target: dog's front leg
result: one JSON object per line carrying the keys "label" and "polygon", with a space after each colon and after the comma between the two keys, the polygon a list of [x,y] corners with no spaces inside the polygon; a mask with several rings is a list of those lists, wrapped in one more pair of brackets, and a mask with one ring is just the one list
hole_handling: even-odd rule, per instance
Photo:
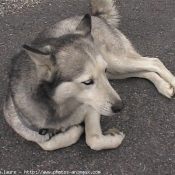
{"label": "dog's front leg", "polygon": [[50,151],[66,147],[70,146],[78,141],[80,137],[84,130],[84,128],[82,126],[78,125],[77,126],[73,126],[66,131],[57,135],[56,135],[49,140],[41,143],[42,142],[38,143],[39,146],[45,150]]}
{"label": "dog's front leg", "polygon": [[125,136],[124,135],[122,132],[117,133],[111,132],[111,134],[105,135],[102,134],[100,123],[100,114],[93,110],[90,113],[89,112],[85,118],[85,127],[86,139],[86,143],[92,148],[90,149],[96,150],[109,149],[113,149],[119,146],[122,142]]}

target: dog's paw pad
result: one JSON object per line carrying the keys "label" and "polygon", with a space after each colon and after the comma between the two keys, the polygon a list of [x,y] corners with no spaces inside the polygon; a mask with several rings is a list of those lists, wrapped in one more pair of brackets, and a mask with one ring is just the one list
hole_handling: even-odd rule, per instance
{"label": "dog's paw pad", "polygon": [[109,130],[103,133],[106,135],[110,135],[115,136],[116,134],[119,135],[125,135],[117,129],[115,128],[111,128],[113,129],[109,129]]}

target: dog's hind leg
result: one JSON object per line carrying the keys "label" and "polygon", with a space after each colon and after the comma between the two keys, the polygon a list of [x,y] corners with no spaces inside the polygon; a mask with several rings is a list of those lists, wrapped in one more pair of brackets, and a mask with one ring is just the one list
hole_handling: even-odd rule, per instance
{"label": "dog's hind leg", "polygon": [[173,96],[175,88],[175,78],[172,74],[164,65],[158,58],[156,58],[138,57],[137,53],[135,59],[132,54],[132,58],[124,58],[119,60],[119,64],[115,64],[117,63],[117,58],[113,57],[113,62],[112,60],[108,63],[109,71],[109,79],[120,78],[136,77],[145,78],[151,81],[157,88],[160,93],[169,98],[171,98],[171,96]]}
{"label": "dog's hind leg", "polygon": [[122,132],[120,132],[113,130],[109,130],[108,133],[110,134],[106,135],[103,135],[101,130],[100,121],[100,114],[96,112],[96,111],[92,109],[91,112],[89,112],[85,118],[85,125],[86,141],[87,145],[89,145],[91,149],[96,150],[109,149],[113,149],[119,146],[122,142],[125,136],[124,135]]}
{"label": "dog's hind leg", "polygon": [[47,151],[50,151],[66,147],[70,146],[78,141],[80,137],[84,131],[84,128],[82,126],[78,125],[79,126],[74,126],[69,129],[66,131],[57,135],[56,135],[49,140],[44,142],[38,143],[37,144],[42,148]]}
{"label": "dog's hind leg", "polygon": [[171,98],[173,96],[174,92],[174,90],[172,86],[161,78],[157,73],[153,72],[146,72],[142,71],[144,72],[139,72],[129,73],[114,75],[109,73],[107,74],[108,78],[108,79],[112,80],[113,79],[123,79],[133,77],[143,78],[147,79],[153,83],[159,92],[160,93],[164,96],[168,97],[166,98]]}

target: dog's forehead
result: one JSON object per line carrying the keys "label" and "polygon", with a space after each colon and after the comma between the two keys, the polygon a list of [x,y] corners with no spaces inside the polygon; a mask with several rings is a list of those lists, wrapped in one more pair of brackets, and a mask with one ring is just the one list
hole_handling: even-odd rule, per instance
{"label": "dog's forehead", "polygon": [[101,55],[97,55],[94,59],[89,60],[86,64],[84,68],[84,72],[82,73],[86,76],[82,76],[82,80],[83,79],[87,78],[87,80],[89,76],[89,78],[91,77],[96,78],[100,75],[102,71],[104,71],[107,66],[107,63],[106,63]]}
{"label": "dog's forehead", "polygon": [[102,68],[106,66],[105,64],[106,64],[102,57],[101,57],[96,49],[97,48],[92,47],[95,46],[90,42],[88,42],[79,40],[76,42],[74,42],[63,47],[59,50],[58,51],[56,55],[57,65],[59,65],[60,71],[61,69],[62,76],[71,81],[72,80],[78,77],[90,66]]}
{"label": "dog's forehead", "polygon": [[89,56],[80,48],[77,47],[77,48],[71,46],[66,48],[65,48],[57,53],[56,58],[57,56],[57,65],[58,65],[62,75],[64,77],[69,81],[70,81],[79,76],[84,72],[85,66],[89,60]]}
{"label": "dog's forehead", "polygon": [[101,55],[97,55],[96,59],[97,61],[97,63],[99,66],[100,67],[103,69],[107,67],[107,62],[105,61]]}
{"label": "dog's forehead", "polygon": [[96,57],[95,55],[95,59],[91,59],[90,63],[89,61],[87,65],[86,64],[86,69],[89,69],[87,70],[91,69],[93,72],[94,68],[96,72],[96,70],[102,70],[106,68],[107,67],[107,63],[106,62],[101,55],[97,55]]}

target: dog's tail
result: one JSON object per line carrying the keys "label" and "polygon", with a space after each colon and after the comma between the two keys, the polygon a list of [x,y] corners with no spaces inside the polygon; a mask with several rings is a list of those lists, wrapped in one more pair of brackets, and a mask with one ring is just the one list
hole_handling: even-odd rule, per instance
{"label": "dog's tail", "polygon": [[120,20],[120,16],[119,18],[118,12],[116,8],[115,1],[113,0],[90,0],[92,8],[92,13],[94,16],[98,16],[106,20],[108,24],[114,27],[118,27],[118,26]]}

